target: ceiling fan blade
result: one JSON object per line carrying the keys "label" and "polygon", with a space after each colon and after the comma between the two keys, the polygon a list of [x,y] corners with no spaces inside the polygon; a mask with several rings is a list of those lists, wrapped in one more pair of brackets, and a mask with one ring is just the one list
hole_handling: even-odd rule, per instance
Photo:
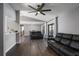
{"label": "ceiling fan blade", "polygon": [[28,5],[29,7],[35,10],[38,10],[30,5]]}
{"label": "ceiling fan blade", "polygon": [[34,15],[37,16],[39,14],[37,13]]}
{"label": "ceiling fan blade", "polygon": [[42,3],[39,8],[40,11],[43,7],[44,7],[45,3]]}
{"label": "ceiling fan blade", "polygon": [[44,15],[46,14],[42,12],[41,12],[40,13]]}
{"label": "ceiling fan blade", "polygon": [[41,10],[42,12],[47,11],[53,11],[50,9],[46,9],[48,10]]}
{"label": "ceiling fan blade", "polygon": [[33,13],[38,11],[30,11],[32,12],[27,12],[29,13]]}

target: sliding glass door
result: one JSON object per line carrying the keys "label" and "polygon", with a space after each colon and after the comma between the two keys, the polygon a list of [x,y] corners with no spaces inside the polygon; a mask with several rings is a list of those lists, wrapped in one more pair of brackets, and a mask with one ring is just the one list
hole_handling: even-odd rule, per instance
{"label": "sliding glass door", "polygon": [[53,25],[55,24],[49,24],[48,27],[48,37],[53,37],[53,33],[54,27]]}

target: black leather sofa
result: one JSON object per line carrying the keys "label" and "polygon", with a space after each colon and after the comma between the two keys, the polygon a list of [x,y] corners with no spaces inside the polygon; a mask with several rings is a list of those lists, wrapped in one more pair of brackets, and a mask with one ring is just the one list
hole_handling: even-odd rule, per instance
{"label": "black leather sofa", "polygon": [[63,56],[79,56],[79,35],[72,34],[58,33],[55,38],[50,38],[52,39],[48,38],[48,47],[52,48],[52,49],[60,55]]}
{"label": "black leather sofa", "polygon": [[41,31],[34,31],[30,32],[30,38],[33,39],[43,39],[43,34],[42,36]]}

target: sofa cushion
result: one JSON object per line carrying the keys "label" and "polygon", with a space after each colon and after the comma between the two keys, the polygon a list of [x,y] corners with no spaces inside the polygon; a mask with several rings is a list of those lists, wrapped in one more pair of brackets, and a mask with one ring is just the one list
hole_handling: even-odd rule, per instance
{"label": "sofa cushion", "polygon": [[56,37],[62,37],[62,33],[57,33]]}
{"label": "sofa cushion", "polygon": [[55,38],[53,37],[48,37],[48,40],[55,40]]}
{"label": "sofa cushion", "polygon": [[60,41],[62,37],[62,34],[60,33],[58,33],[55,38],[56,41]]}
{"label": "sofa cushion", "polygon": [[73,35],[72,40],[74,40],[79,41],[79,35]]}
{"label": "sofa cushion", "polygon": [[56,37],[55,39],[56,41],[60,41],[62,39],[60,37]]}
{"label": "sofa cushion", "polygon": [[48,40],[48,42],[52,44],[52,43],[56,41],[52,40]]}
{"label": "sofa cushion", "polygon": [[70,45],[72,47],[76,49],[77,50],[79,50],[79,42],[77,41],[72,41]]}
{"label": "sofa cushion", "polygon": [[79,56],[79,51],[76,51],[75,54],[77,56]]}
{"label": "sofa cushion", "polygon": [[51,45],[58,49],[62,47],[62,45],[56,42],[52,42]]}
{"label": "sofa cushion", "polygon": [[62,44],[69,45],[71,41],[72,40],[66,39],[62,39],[61,42]]}
{"label": "sofa cushion", "polygon": [[70,34],[63,34],[61,41],[61,43],[66,44],[64,45],[69,45],[71,41],[72,35]]}
{"label": "sofa cushion", "polygon": [[62,38],[69,39],[73,38],[72,37],[72,35],[70,34],[63,34]]}
{"label": "sofa cushion", "polygon": [[75,54],[75,50],[72,49],[68,47],[64,46],[60,48],[60,51],[64,53],[66,54],[64,55],[69,55],[74,56]]}

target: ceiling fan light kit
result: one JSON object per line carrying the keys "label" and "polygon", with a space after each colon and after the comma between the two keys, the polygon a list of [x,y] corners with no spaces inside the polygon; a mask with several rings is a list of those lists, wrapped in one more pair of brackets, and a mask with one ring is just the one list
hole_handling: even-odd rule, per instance
{"label": "ceiling fan light kit", "polygon": [[39,13],[43,15],[47,15],[43,12],[53,11],[50,9],[45,9],[43,10],[44,5],[45,6],[45,3],[40,4],[42,5],[37,5],[37,8],[35,8],[30,5],[27,6],[31,8],[36,11],[32,11],[28,13],[32,13],[36,12],[35,16],[37,16]]}

